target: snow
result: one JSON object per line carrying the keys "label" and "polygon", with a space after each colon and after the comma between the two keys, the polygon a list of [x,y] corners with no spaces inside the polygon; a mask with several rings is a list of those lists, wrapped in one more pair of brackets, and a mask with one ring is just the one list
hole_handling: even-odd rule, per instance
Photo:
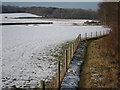
{"label": "snow", "polygon": [[33,15],[35,14],[25,13],[7,13],[3,14],[0,14],[2,17],[3,18],[7,18],[5,17],[9,18],[13,18],[24,17],[40,17],[42,16]]}
{"label": "snow", "polygon": [[[54,49],[53,50],[61,44],[66,42],[69,41],[75,40],[76,37],[81,33],[83,38],[84,37],[86,32],[87,32],[89,37],[91,32],[93,32],[94,37],[95,36],[95,32],[98,31],[104,31],[109,28],[104,28],[101,26],[74,26],[71,24],[76,23],[84,23],[82,22],[87,20],[69,20],[71,19],[66,20],[62,19],[63,20],[57,19],[50,19],[52,20],[46,19],[41,19],[37,21],[53,21],[54,23],[50,25],[17,25],[7,26],[2,26],[2,46],[3,44],[2,50],[0,50],[0,52],[2,52],[3,57],[2,62],[2,75],[3,87],[9,87],[15,85],[22,88],[27,86],[32,88],[41,86],[39,84],[40,80],[44,80],[47,81],[53,77],[56,73],[56,64],[54,64],[58,61],[52,56],[51,55],[50,49]],[[22,19],[21,22],[24,21],[34,21],[34,19],[25,19],[27,20]],[[16,23],[16,19],[11,19],[11,21],[15,21]],[[5,20],[8,22],[9,22],[9,20]]]}
{"label": "snow", "polygon": [[0,15],[2,19],[0,22],[1,23],[14,23],[23,22],[21,23],[30,22],[51,22],[55,23],[59,24],[57,23],[64,25],[64,24],[67,25],[65,24],[70,25],[73,23],[76,23],[80,25],[81,25],[85,22],[88,21],[92,21],[90,20],[83,20],[85,19],[81,20],[83,19],[77,19],[79,20],[73,19],[72,20],[70,19],[65,20],[67,19],[43,19],[45,18],[40,19],[36,18],[38,19],[16,19],[14,18],[23,17],[41,17],[43,16],[38,16],[33,14],[27,13],[13,13],[15,14],[10,13],[6,13],[4,14],[0,14]]}
{"label": "snow", "polygon": [[[28,20],[24,19],[15,19],[15,18],[28,17],[36,17],[34,18],[38,17],[42,17],[43,16],[38,16],[33,14],[27,13],[3,13],[5,14],[0,14],[2,21],[1,19],[0,23],[10,23],[21,22],[25,23],[23,22],[30,22],[28,21],[37,22],[39,21],[36,19],[31,19],[33,20],[29,19]],[[41,21],[41,20],[40,19],[40,21]]]}

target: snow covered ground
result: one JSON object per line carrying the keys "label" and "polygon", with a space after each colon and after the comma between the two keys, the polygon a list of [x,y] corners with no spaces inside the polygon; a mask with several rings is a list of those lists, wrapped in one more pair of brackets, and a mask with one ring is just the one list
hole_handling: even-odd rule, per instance
{"label": "snow covered ground", "polygon": [[[104,28],[101,26],[73,26],[73,23],[84,23],[82,22],[87,20],[62,20],[58,19],[45,20],[44,18],[44,21],[53,21],[53,24],[49,25],[17,25],[7,26],[2,26],[2,49],[1,51],[3,56],[2,63],[2,77],[3,87],[10,87],[14,85],[15,85],[18,87],[24,88],[26,87],[30,87],[32,88],[41,86],[39,84],[40,80],[44,80],[47,81],[53,77],[55,75],[56,71],[56,62],[57,62],[55,57],[51,56],[50,51],[51,50],[55,50],[53,49],[58,48],[59,50],[59,45],[68,41],[76,40],[75,39],[81,32],[82,36],[83,37],[84,37],[86,32],[90,35],[91,31],[95,37],[95,32],[98,31],[104,31],[109,28]],[[30,19],[25,19],[27,20],[22,19],[21,21],[30,21]],[[43,19],[41,19],[37,21],[43,21]],[[12,21],[14,21],[14,19],[9,19]],[[31,21],[36,21],[33,19],[31,19]],[[5,20],[8,21],[9,23],[9,20]],[[57,53],[57,52],[58,51],[54,52]]]}
{"label": "snow covered ground", "polygon": [[27,13],[7,13],[3,14],[0,14],[2,16],[3,20],[8,19],[12,19],[24,17],[41,17],[43,16],[38,16],[33,14]]}

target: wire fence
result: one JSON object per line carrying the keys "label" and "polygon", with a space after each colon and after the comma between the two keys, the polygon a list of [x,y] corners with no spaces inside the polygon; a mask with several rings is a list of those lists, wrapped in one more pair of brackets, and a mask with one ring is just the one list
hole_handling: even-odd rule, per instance
{"label": "wire fence", "polygon": [[[81,34],[79,34],[73,43],[69,45],[69,46],[64,52],[64,57],[63,55],[64,59],[64,66],[63,66],[61,70],[60,68],[60,64],[61,64],[59,59],[58,61],[57,70],[57,74],[56,79],[57,77],[57,83],[55,83],[56,85],[55,89],[56,88],[60,88],[61,87],[61,83],[64,77],[66,72],[70,65],[71,61],[74,56],[74,54],[78,48],[79,44],[80,46],[81,41],[84,41],[97,38],[101,38],[105,36],[110,34],[112,31],[111,30],[107,30],[102,32],[101,31],[99,32],[96,31],[96,32],[94,36],[92,32],[91,33],[90,32],[88,36],[88,33],[83,34],[86,36],[83,38],[82,39]],[[39,88],[43,88],[41,89],[45,90],[46,86],[46,85],[45,81],[41,80],[40,82],[40,86],[42,86]]]}

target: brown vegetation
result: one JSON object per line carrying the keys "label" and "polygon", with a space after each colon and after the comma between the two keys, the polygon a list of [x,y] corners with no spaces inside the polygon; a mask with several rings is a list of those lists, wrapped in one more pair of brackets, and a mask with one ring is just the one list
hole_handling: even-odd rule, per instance
{"label": "brown vegetation", "polygon": [[112,33],[109,35],[105,37],[100,40],[92,42],[89,47],[87,52],[88,54],[85,65],[83,66],[82,77],[81,75],[82,81],[81,79],[81,84],[80,84],[82,88],[116,88],[120,88],[120,68],[119,51],[120,47],[119,40],[119,31],[120,27],[119,23],[120,3],[116,2],[104,2],[99,4],[99,9],[98,14],[101,20],[105,25],[105,27],[108,27],[112,29]]}
{"label": "brown vegetation", "polygon": [[99,14],[100,18],[105,24],[106,25],[113,30],[112,31],[112,32],[108,37],[104,38],[103,43],[107,43],[102,46],[108,49],[111,50],[116,54],[114,55],[118,55],[118,45],[119,47],[118,40],[118,30],[119,32],[118,28],[119,24],[118,26],[119,22],[118,24],[118,18],[119,14],[118,16],[119,12],[118,14],[119,8],[119,3],[115,2],[106,2],[99,4],[100,8],[99,10]]}
{"label": "brown vegetation", "polygon": [[101,48],[105,45],[104,44],[100,42],[103,42],[104,38],[103,39],[97,40],[92,42],[88,47],[87,53],[87,57],[85,63],[83,67],[83,70],[81,74],[81,78],[80,87],[83,88],[118,88],[119,86],[118,81],[119,83],[119,76],[118,78],[119,70],[118,64],[114,61],[115,57],[116,56],[111,56],[111,55],[107,49],[105,48]]}
{"label": "brown vegetation", "polygon": [[[102,40],[104,41],[100,43],[106,43],[104,44],[103,45],[102,47],[104,51],[105,48],[108,52],[107,52],[110,58],[111,59],[107,59],[112,62],[113,62],[120,67],[119,52],[120,47],[119,38],[119,32],[120,28],[118,27],[120,27],[119,22],[120,6],[120,2],[110,2],[112,3],[108,2],[103,2],[105,3],[102,3],[98,6],[100,6],[99,14],[100,13],[104,12],[102,13],[105,14],[105,15],[101,17],[101,19],[104,23],[105,21],[107,26],[108,25],[112,30],[112,33],[107,37]],[[120,71],[117,76],[120,77]],[[118,83],[120,84],[120,78],[118,79],[119,81]]]}

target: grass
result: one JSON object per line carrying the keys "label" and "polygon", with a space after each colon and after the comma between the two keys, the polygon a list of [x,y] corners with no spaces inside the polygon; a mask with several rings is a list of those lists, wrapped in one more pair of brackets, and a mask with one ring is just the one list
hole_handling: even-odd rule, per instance
{"label": "grass", "polygon": [[81,76],[80,77],[81,79],[80,84],[80,88],[117,88],[119,87],[118,83],[119,77],[119,67],[117,63],[117,62],[114,61],[115,57],[115,55],[111,55],[109,52],[109,50],[103,47],[103,43],[101,43],[103,39],[98,39],[100,40],[96,40],[89,43],[87,45],[86,58],[85,62],[82,68]]}

